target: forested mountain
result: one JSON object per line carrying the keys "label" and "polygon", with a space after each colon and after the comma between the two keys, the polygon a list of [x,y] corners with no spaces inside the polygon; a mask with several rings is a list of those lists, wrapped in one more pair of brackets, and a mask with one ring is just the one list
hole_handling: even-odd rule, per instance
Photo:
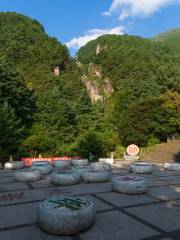
{"label": "forested mountain", "polygon": [[55,38],[51,38],[46,34],[42,25],[37,21],[29,18],[20,14],[12,13],[0,13],[0,54],[6,57],[7,60],[16,66],[17,70],[21,72],[30,87],[34,87],[38,84],[39,86],[42,82],[46,81],[45,76],[50,73],[52,66],[58,64],[63,71],[70,59],[69,57],[69,53],[66,47],[59,42]]}
{"label": "forested mountain", "polygon": [[[178,28],[172,38],[170,33],[151,39],[144,39],[139,37],[127,36],[105,35],[89,43],[78,51],[76,59],[71,58],[67,47],[54,38],[49,37],[40,23],[23,15],[9,12],[10,13],[0,13],[0,160],[4,161],[11,155],[17,158],[21,156],[34,156],[40,154],[45,156],[56,155],[80,155],[88,158],[90,153],[96,157],[109,155],[112,150],[118,152],[121,147],[131,143],[135,143],[141,146],[148,146],[164,139],[169,135],[179,134],[179,106],[180,66],[178,48]],[[52,70],[55,66],[60,69],[60,75],[54,75]]]}
{"label": "forested mountain", "polygon": [[[12,139],[10,138],[11,134],[11,126],[5,126],[5,120],[0,118],[0,129],[4,129],[4,132],[1,131],[0,150],[0,157],[3,159],[9,155],[17,152],[21,155],[45,153],[46,155],[55,154],[59,155],[59,147],[63,152],[63,145],[72,143],[79,134],[80,116],[89,111],[88,106],[91,110],[91,102],[84,86],[81,80],[81,74],[74,60],[70,57],[68,49],[54,38],[50,38],[45,32],[42,25],[37,21],[16,13],[0,13],[0,99],[1,109],[8,111],[9,107],[13,110],[7,116],[8,119],[13,114],[15,120],[18,124],[21,134],[12,133]],[[58,66],[60,71],[60,76],[55,76],[52,71],[53,66]],[[14,143],[13,151],[6,151],[8,145]],[[14,136],[18,136],[18,141],[14,141]]]}
{"label": "forested mountain", "polygon": [[[99,99],[104,102],[105,108],[110,104],[110,112],[108,107],[106,115],[112,114],[111,121],[113,122],[114,132],[118,133],[118,137],[122,144],[126,145],[134,142],[142,146],[152,142],[164,140],[169,135],[178,134],[180,123],[180,97],[179,93],[180,89],[180,64],[178,54],[175,49],[178,41],[178,33],[175,38],[172,30],[173,38],[170,37],[171,33],[163,35],[168,36],[166,41],[156,41],[149,39],[125,35],[124,36],[106,35],[88,43],[78,51],[76,58],[80,63],[83,73],[83,78],[89,90],[89,94],[93,100]],[[93,96],[93,89],[97,93]]]}
{"label": "forested mountain", "polygon": [[180,64],[180,28],[176,28],[178,29],[173,29],[163,33],[158,34],[158,35],[153,38],[152,39],[152,40],[160,43],[163,44],[167,45],[172,50],[174,55],[177,56],[178,61]]}
{"label": "forested mountain", "polygon": [[166,32],[161,33],[155,36],[152,40],[160,42],[166,42],[167,44],[171,44],[175,45],[178,44],[176,45],[180,44],[180,28],[176,28],[178,29],[173,29]]}

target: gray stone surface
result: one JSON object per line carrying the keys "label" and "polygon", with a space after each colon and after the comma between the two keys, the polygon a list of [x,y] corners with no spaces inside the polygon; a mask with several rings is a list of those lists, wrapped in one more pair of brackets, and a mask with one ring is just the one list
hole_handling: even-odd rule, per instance
{"label": "gray stone surface", "polygon": [[11,231],[12,235],[12,238],[5,240],[71,240],[71,238],[70,237],[56,236],[50,235],[40,230],[41,229],[37,226],[27,226],[29,227],[17,228],[19,229],[14,229]]}
{"label": "gray stone surface", "polygon": [[32,203],[28,204],[15,205],[4,207],[0,207],[0,229],[2,229],[6,227],[12,227],[21,225],[26,224],[32,223],[36,223],[37,213],[37,208],[39,204],[40,203]]}
{"label": "gray stone surface", "polygon": [[44,200],[44,199],[54,195],[62,194],[64,195],[68,195],[72,192],[63,189],[59,187],[57,189],[56,187],[54,188],[34,189],[17,191],[0,193],[0,206],[2,205],[18,203],[23,203],[27,202]]}
{"label": "gray stone surface", "polygon": [[178,207],[173,206],[171,203],[160,203],[156,204],[153,204],[145,206],[136,207],[128,209],[126,209],[126,211],[131,213],[136,216],[162,229],[163,230],[168,232],[171,231],[179,230],[180,228],[180,220],[179,222],[180,216],[180,208]]}
{"label": "gray stone surface", "polygon": [[117,192],[127,194],[133,194],[131,195],[138,194],[145,194],[143,193],[147,192],[148,188],[147,180],[144,178],[136,176],[123,176],[119,177],[119,176],[112,179],[112,187],[114,192]]}
{"label": "gray stone surface", "polygon": [[173,240],[170,238],[164,238],[161,240]]}
{"label": "gray stone surface", "polygon": [[51,184],[49,179],[45,179],[35,182],[30,182],[30,185],[34,187],[32,188],[37,188],[50,187],[54,186],[52,183]]}
{"label": "gray stone surface", "polygon": [[153,175],[158,176],[171,176],[180,175],[180,172],[176,171],[156,171],[158,172],[154,172]]}
{"label": "gray stone surface", "polygon": [[[38,228],[36,217],[37,217],[36,209],[41,201],[52,196],[58,195],[62,196],[81,195],[93,201],[95,205],[96,215],[96,223],[92,228],[80,236],[82,240],[139,240],[148,238],[152,236],[154,240],[161,233],[146,225],[146,222],[151,224],[165,231],[180,231],[180,172],[160,171],[156,171],[152,174],[144,175],[140,175],[146,178],[149,184],[149,188],[147,194],[143,195],[128,195],[112,192],[112,187],[111,183],[95,183],[97,184],[82,183],[72,186],[53,186],[49,180],[49,175],[44,175],[43,180],[36,182],[30,182],[30,184],[14,182],[12,175],[14,171],[8,171],[0,170],[0,240],[76,240],[80,240],[78,236],[72,237],[66,237],[49,235]],[[120,169],[113,165],[113,172],[112,176],[120,176],[129,175],[128,170],[124,168]],[[112,205],[119,207],[125,207],[126,211],[145,221],[144,224],[140,221],[134,219],[134,218],[114,209]],[[170,234],[168,238],[162,236],[157,238],[164,240],[179,240],[177,235]],[[158,203],[159,200],[166,200],[169,202]],[[33,189],[29,189],[29,185],[33,187]],[[102,201],[105,199],[106,203]]]}
{"label": "gray stone surface", "polygon": [[151,187],[160,186],[167,185],[169,184],[165,181],[161,180],[161,178],[150,178],[152,179],[148,178],[147,180],[148,182],[148,186]]}
{"label": "gray stone surface", "polygon": [[0,184],[0,192],[6,191],[19,190],[23,189],[27,189],[29,188],[26,183],[20,182],[12,182],[10,183],[4,183]]}
{"label": "gray stone surface", "polygon": [[[63,196],[57,196],[47,199],[40,204],[38,211],[38,223],[41,229],[53,235],[73,235],[78,234],[83,231],[88,230],[94,223],[96,214],[94,206],[94,202],[81,196],[79,197],[72,196],[68,198]],[[76,200],[80,203],[77,206],[77,202],[75,203]],[[65,208],[65,206],[65,199],[67,204]]]}
{"label": "gray stone surface", "polygon": [[88,194],[102,192],[107,192],[112,191],[112,186],[110,182],[106,182],[108,183],[92,183],[80,184],[72,186],[67,186],[62,188],[67,191],[68,191],[73,195]]}
{"label": "gray stone surface", "polygon": [[111,184],[109,183],[103,183],[99,184],[81,184],[74,186],[68,186],[56,187],[36,189],[23,190],[17,191],[0,193],[0,205],[12,204],[17,203],[23,203],[33,201],[42,200],[48,197],[59,194],[67,196],[70,195],[74,195],[87,194],[101,192],[107,192],[111,190]]}
{"label": "gray stone surface", "polygon": [[0,232],[0,240],[14,240],[12,239],[12,235],[11,231],[2,231],[4,232]]}
{"label": "gray stone surface", "polygon": [[97,171],[91,170],[93,171],[85,171],[82,175],[82,179],[84,182],[91,183],[101,183],[108,182],[110,179],[110,173],[107,171]]}
{"label": "gray stone surface", "polygon": [[102,211],[113,209],[113,207],[101,201],[90,195],[85,195],[82,197],[85,197],[89,199],[94,202],[95,211],[97,212]]}
{"label": "gray stone surface", "polygon": [[173,199],[180,198],[180,188],[178,187],[168,186],[170,187],[161,186],[163,187],[159,187],[149,188],[148,195],[159,199],[160,200],[169,200]]}
{"label": "gray stone surface", "polygon": [[113,167],[111,169],[111,173],[116,174],[123,174],[121,175],[129,174],[129,171],[126,169],[121,169]]}
{"label": "gray stone surface", "polygon": [[178,205],[180,208],[180,200],[172,200],[172,202],[171,200],[172,204]]}
{"label": "gray stone surface", "polygon": [[7,176],[5,177],[13,176],[13,171],[9,170],[0,170],[0,177],[2,177]]}
{"label": "gray stone surface", "polygon": [[114,192],[109,192],[107,193],[95,194],[99,197],[118,207],[122,207],[134,205],[138,204],[142,204],[154,202],[157,202],[158,200],[152,198],[145,195],[130,195],[122,194]]}
{"label": "gray stone surface", "polygon": [[88,231],[82,234],[80,234],[80,237],[84,240],[139,240],[144,238],[147,237],[158,235],[158,233],[150,228],[142,224],[122,213],[118,211],[108,211],[110,212],[101,213],[96,215],[96,221],[93,227]]}
{"label": "gray stone surface", "polygon": [[14,178],[12,177],[0,177],[0,184],[3,183],[14,182]]}
{"label": "gray stone surface", "polygon": [[172,176],[168,177],[162,177],[161,176],[160,181],[167,183],[165,184],[180,184],[180,176]]}
{"label": "gray stone surface", "polygon": [[[0,229],[11,227],[19,226],[25,224],[37,223],[37,209],[40,203],[41,202],[33,202],[35,203],[30,203],[15,205],[0,207]],[[112,207],[91,196],[87,195],[83,196],[93,201],[95,206],[95,210],[98,211],[102,211],[112,209]]]}
{"label": "gray stone surface", "polygon": [[154,178],[157,177],[152,174],[146,174],[142,173],[144,174],[135,174],[138,176],[148,178]]}

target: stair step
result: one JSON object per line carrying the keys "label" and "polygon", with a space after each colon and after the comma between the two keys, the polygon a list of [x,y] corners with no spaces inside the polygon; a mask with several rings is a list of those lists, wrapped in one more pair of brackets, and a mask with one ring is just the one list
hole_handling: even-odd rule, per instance
{"label": "stair step", "polygon": [[179,161],[180,163],[180,140],[176,140],[168,143],[163,143],[158,146],[153,150],[146,154],[143,158],[144,159],[149,159],[153,162],[161,162],[161,163],[169,161],[170,162],[174,162]]}

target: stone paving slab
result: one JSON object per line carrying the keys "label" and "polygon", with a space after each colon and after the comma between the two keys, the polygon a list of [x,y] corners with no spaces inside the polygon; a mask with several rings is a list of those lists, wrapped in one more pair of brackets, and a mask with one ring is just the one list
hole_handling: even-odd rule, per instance
{"label": "stone paving slab", "polygon": [[3,240],[14,240],[12,239],[12,235],[11,231],[2,231],[4,232],[0,232],[0,239]]}
{"label": "stone paving slab", "polygon": [[180,176],[171,176],[169,177],[162,177],[159,179],[167,184],[180,184]]}
{"label": "stone paving slab", "polygon": [[8,182],[6,183],[10,182],[14,182],[14,178],[10,176],[11,177],[0,177],[0,185],[1,183],[5,183]]}
{"label": "stone paving slab", "polygon": [[152,174],[136,174],[137,176],[147,178],[147,179],[152,178],[156,178],[156,176]]}
{"label": "stone paving slab", "polygon": [[170,184],[169,183],[165,181],[162,181],[161,178],[156,178],[152,179],[148,179],[148,186],[151,187],[162,186]]}
{"label": "stone paving slab", "polygon": [[104,193],[96,194],[96,196],[101,197],[99,198],[103,199],[108,202],[111,203],[117,207],[125,207],[139,204],[143,204],[155,202],[157,202],[159,201],[155,199],[147,196],[145,195],[130,195],[122,194],[114,192],[107,192],[109,193]]}
{"label": "stone paving slab", "polygon": [[108,183],[93,183],[85,184],[87,183],[75,185],[63,187],[63,188],[65,191],[69,191],[71,194],[72,195],[90,194],[92,193],[107,192],[112,191],[112,186],[111,182],[106,182]]}
{"label": "stone paving slab", "polygon": [[102,183],[100,184],[83,184],[70,186],[66,186],[50,188],[46,188],[34,189],[24,190],[9,192],[0,193],[0,206],[2,205],[18,203],[22,203],[34,201],[39,201],[54,195],[58,195],[58,194],[66,196],[73,195],[85,195],[93,193],[104,192],[112,191],[112,188],[111,183]]}
{"label": "stone paving slab", "polygon": [[44,179],[36,182],[30,182],[30,185],[34,188],[50,187],[51,187],[55,186],[49,182],[51,181],[48,179]]}
{"label": "stone paving slab", "polygon": [[96,198],[92,196],[88,195],[84,195],[83,197],[87,198],[94,202],[95,210],[97,212],[109,210],[113,209],[113,208],[112,206],[107,204]]}
{"label": "stone paving slab", "polygon": [[161,240],[172,240],[172,238],[164,238]]}
{"label": "stone paving slab", "polygon": [[25,189],[29,189],[28,185],[26,183],[22,182],[13,182],[9,183],[0,183],[0,192],[8,191],[17,190]]}
{"label": "stone paving slab", "polygon": [[136,216],[146,221],[167,232],[174,231],[180,229],[180,220],[179,222],[180,216],[180,208],[178,207],[173,206],[171,203],[159,203],[155,204],[152,204],[144,206],[134,207],[135,208],[126,209],[126,211],[131,213]]}
{"label": "stone paving slab", "polygon": [[[139,240],[144,239],[153,240],[157,239],[166,240],[180,240],[172,234],[167,235],[171,238],[165,238],[166,234],[160,237],[161,231],[159,233],[158,228],[169,232],[179,230],[174,233],[179,233],[180,229],[180,172],[169,171],[153,172],[153,174],[140,174],[138,175],[146,178],[150,187],[146,195],[128,195],[112,192],[112,187],[111,182],[98,184],[93,184],[81,183],[77,185],[69,186],[57,186],[50,183],[49,175],[45,175],[41,181],[37,182],[31,182],[27,184],[22,182],[14,182],[12,175],[14,171],[0,171],[0,240],[88,240]],[[95,225],[88,231],[80,235],[81,239],[77,236],[72,237],[67,237],[53,236],[45,233],[38,228],[37,223],[37,207],[41,201],[55,195],[68,196],[72,195],[76,196],[81,195],[90,199],[94,202],[97,213]],[[126,168],[120,169],[113,167],[112,176],[133,174],[128,172]],[[162,203],[158,203],[159,200],[168,200],[168,202]],[[117,211],[112,205],[121,208]]]}
{"label": "stone paving slab", "polygon": [[118,211],[111,211],[102,213],[96,215],[96,221],[93,227],[88,231],[82,234],[80,234],[80,237],[84,240],[139,240],[144,238],[147,237],[158,235],[158,232],[157,232],[150,228],[122,213]]}
{"label": "stone paving slab", "polygon": [[151,180],[153,179],[148,179],[148,187],[152,187],[165,186],[169,184],[166,182],[160,181],[162,180],[157,179]]}
{"label": "stone paving slab", "polygon": [[173,240],[170,238],[164,238],[161,240]]}
{"label": "stone paving slab", "polygon": [[126,169],[125,169],[111,168],[113,169],[109,172],[116,174],[120,174],[125,175],[123,174],[127,174],[130,172]]}
{"label": "stone paving slab", "polygon": [[178,198],[180,198],[180,189],[179,187],[167,186],[169,187],[161,186],[163,187],[159,187],[149,188],[148,192],[148,196],[154,197],[160,200],[170,200]]}
{"label": "stone paving slab", "polygon": [[157,171],[159,172],[154,172],[153,175],[158,176],[174,176],[179,175],[180,177],[180,171]]}
{"label": "stone paving slab", "polygon": [[[0,232],[0,239],[2,240],[71,240],[71,237],[67,236],[56,236],[50,235],[44,232],[37,226],[28,226],[26,227],[25,227],[14,229],[10,231],[6,231]],[[2,236],[2,239],[1,238]],[[3,238],[4,236],[4,239]]]}
{"label": "stone paving slab", "polygon": [[0,177],[6,177],[13,176],[13,172],[15,171],[7,170],[9,171],[4,170],[0,170]]}
{"label": "stone paving slab", "polygon": [[19,226],[24,224],[35,223],[37,222],[37,211],[39,203],[29,203],[30,204],[11,205],[13,206],[1,207],[0,210],[0,229],[2,229],[6,227],[10,227]]}
{"label": "stone paving slab", "polygon": [[16,191],[10,192],[0,193],[0,206],[5,205],[9,205],[13,204],[30,202],[35,201],[39,201],[54,195],[61,194],[65,195],[69,195],[69,192],[62,191],[64,190],[60,188],[47,188],[45,189],[36,189],[26,190]]}
{"label": "stone paving slab", "polygon": [[[6,228],[15,227],[25,224],[30,224],[34,223],[34,225],[37,221],[37,212],[40,202],[33,202],[35,203],[30,203],[15,205],[0,207],[0,230]],[[87,195],[83,196],[93,201],[94,202],[95,210],[99,212],[99,211],[103,211],[112,209],[114,208],[107,204],[106,204],[95,198],[89,195]]]}
{"label": "stone paving slab", "polygon": [[180,207],[180,200],[172,200],[172,204],[176,204],[177,205]]}
{"label": "stone paving slab", "polygon": [[124,174],[112,173],[111,176],[111,180],[113,177],[122,176],[137,176],[142,177],[147,179],[147,181],[152,180],[154,180],[158,178],[158,177],[151,174],[134,174],[129,172],[129,173]]}
{"label": "stone paving slab", "polygon": [[180,185],[170,185],[172,186],[168,186],[168,187],[171,191],[176,192],[177,195],[180,194]]}

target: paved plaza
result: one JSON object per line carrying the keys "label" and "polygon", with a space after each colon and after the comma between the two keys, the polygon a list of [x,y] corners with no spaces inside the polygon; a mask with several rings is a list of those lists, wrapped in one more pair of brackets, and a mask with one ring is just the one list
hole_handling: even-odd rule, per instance
{"label": "paved plaza", "polygon": [[[44,176],[44,179],[38,182],[31,182],[27,183],[19,182],[15,182],[13,178],[13,171],[8,171],[0,170],[0,240],[91,240],[167,240],[180,240],[180,173],[173,171],[156,170],[151,174],[140,175],[148,179],[149,188],[147,194],[137,195],[127,195],[114,192],[112,190],[111,182],[106,183],[92,184],[82,183],[72,186],[64,186],[60,187],[51,184],[49,180],[49,176]],[[37,222],[37,209],[41,201],[54,195],[67,196],[83,196],[89,198],[94,202],[96,210],[96,221],[92,228],[87,231],[75,236],[56,236],[50,235],[39,229]],[[111,176],[125,175],[129,174],[127,168],[121,168],[115,167],[111,172]]]}

